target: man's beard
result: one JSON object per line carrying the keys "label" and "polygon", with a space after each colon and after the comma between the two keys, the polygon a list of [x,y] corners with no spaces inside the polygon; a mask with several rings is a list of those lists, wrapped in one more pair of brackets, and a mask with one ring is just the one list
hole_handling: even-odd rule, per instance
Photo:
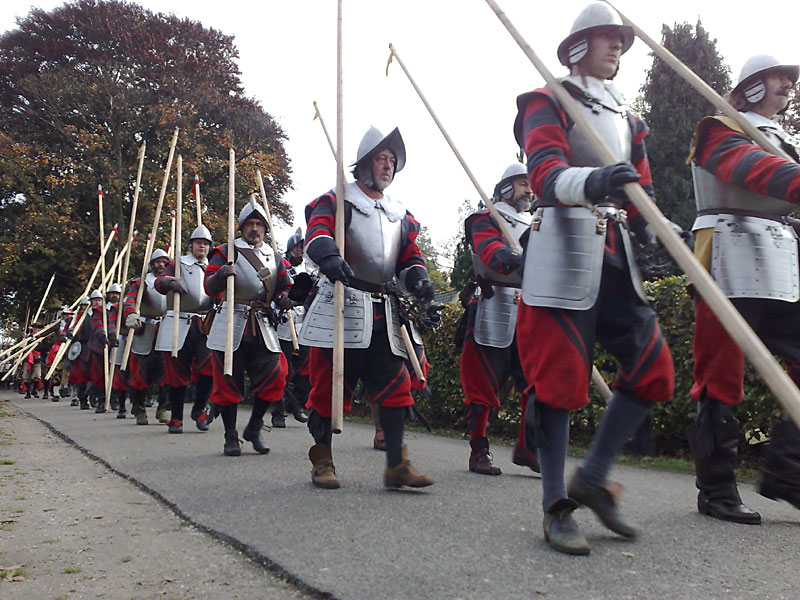
{"label": "man's beard", "polygon": [[303,261],[303,256],[301,255],[296,257],[290,255],[288,259],[289,263],[293,266],[299,266]]}
{"label": "man's beard", "polygon": [[525,197],[517,199],[514,204],[515,209],[519,212],[529,212],[531,208],[532,204],[531,200]]}

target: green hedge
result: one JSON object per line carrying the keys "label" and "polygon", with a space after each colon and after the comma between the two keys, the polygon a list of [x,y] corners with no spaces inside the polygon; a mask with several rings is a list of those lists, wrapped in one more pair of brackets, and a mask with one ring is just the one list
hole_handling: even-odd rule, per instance
{"label": "green hedge", "polygon": [[[669,402],[655,405],[652,415],[653,434],[656,453],[666,455],[683,455],[689,452],[684,433],[686,425],[695,418],[696,408],[689,395],[693,379],[692,374],[693,361],[691,349],[694,324],[692,302],[686,292],[686,277],[681,276],[645,283],[645,288],[652,305],[658,313],[663,333],[670,347],[675,365],[675,397]],[[459,353],[453,342],[453,333],[463,312],[462,306],[454,302],[444,308],[442,327],[425,337],[426,351],[432,366],[429,376],[429,385],[433,395],[429,398],[417,398],[418,406],[435,427],[457,429],[465,427],[463,396],[459,378]],[[743,450],[750,443],[762,441],[771,424],[779,417],[780,412],[770,393],[752,367],[748,364],[745,375],[745,400],[736,410],[744,431]],[[490,435],[515,437],[519,418],[519,399],[509,383],[504,391],[500,411],[490,419]],[[588,441],[599,421],[604,404],[593,387],[590,391],[591,402],[585,407],[573,413],[571,436],[574,443],[582,444]],[[595,364],[609,383],[613,380],[616,370],[616,360],[597,346]]]}

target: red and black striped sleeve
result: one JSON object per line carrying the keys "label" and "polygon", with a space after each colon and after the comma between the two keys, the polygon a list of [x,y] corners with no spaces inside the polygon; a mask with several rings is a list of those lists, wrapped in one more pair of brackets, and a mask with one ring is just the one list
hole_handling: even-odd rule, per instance
{"label": "red and black striped sleeve", "polygon": [[698,129],[698,136],[694,157],[696,164],[720,179],[759,194],[795,203],[800,203],[800,164],[782,158],[766,151],[742,134],[728,127],[717,119],[709,118],[701,122]]}
{"label": "red and black striped sleeve", "polygon": [[276,287],[275,291],[275,295],[285,290],[288,290],[293,284],[293,280],[289,271],[290,265],[279,253],[275,253],[275,259],[278,266]]}
{"label": "red and black striped sleeve", "polygon": [[533,191],[537,197],[549,203],[556,203],[555,184],[558,177],[569,166],[567,155],[569,147],[566,137],[566,132],[569,125],[567,117],[550,90],[542,88],[517,97],[518,114],[515,122],[514,131],[518,143],[524,150],[526,155],[529,180]]}
{"label": "red and black striped sleeve", "polygon": [[128,316],[136,312],[136,303],[140,282],[140,278],[135,278],[130,281],[128,285],[128,290],[125,297],[123,305],[123,321],[127,320]]}
{"label": "red and black striped sleeve", "polygon": [[223,244],[214,248],[209,252],[208,259],[208,265],[205,270],[204,277],[204,289],[207,295],[213,298],[221,298],[221,292],[217,294],[210,293],[206,284],[211,276],[217,272],[221,266],[225,265],[228,261],[227,254],[227,244]]}
{"label": "red and black striped sleeve", "polygon": [[493,271],[505,275],[510,273],[511,269],[502,263],[496,254],[498,250],[507,246],[495,219],[488,210],[474,213],[465,220],[465,234],[473,253],[477,254],[481,262]]}
{"label": "red and black striped sleeve", "polygon": [[307,247],[315,238],[322,236],[334,238],[335,234],[335,211],[336,201],[334,193],[331,191],[316,199],[307,205],[305,209],[305,215],[307,223],[307,230],[305,242]]}
{"label": "red and black striped sleeve", "polygon": [[403,218],[402,229],[401,249],[399,255],[395,272],[399,276],[401,272],[413,267],[418,266],[424,269],[427,277],[427,271],[425,267],[425,257],[419,248],[416,242],[420,229],[420,225],[408,210]]}

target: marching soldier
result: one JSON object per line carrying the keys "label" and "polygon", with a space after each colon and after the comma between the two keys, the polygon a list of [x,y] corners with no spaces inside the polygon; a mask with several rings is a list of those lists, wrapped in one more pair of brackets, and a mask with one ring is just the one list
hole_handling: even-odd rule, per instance
{"label": "marching soldier", "polygon": [[[310,392],[309,371],[309,346],[299,346],[298,353],[294,353],[291,333],[288,322],[282,322],[278,327],[277,331],[281,349],[287,361],[289,368],[289,375],[283,397],[279,402],[274,403],[271,418],[273,427],[280,428],[285,427],[285,408],[292,414],[297,421],[304,423],[309,420],[303,408]],[[303,250],[304,242],[302,231],[299,227],[287,242],[284,258],[290,265],[289,274],[294,279],[299,273],[298,269],[304,263]],[[299,302],[287,313],[286,318],[293,320],[297,333],[301,332],[305,309],[303,303]]]}
{"label": "marching soldier", "polygon": [[[798,220],[787,217],[800,203],[800,170],[797,147],[774,119],[787,109],[789,95],[798,78],[799,65],[784,65],[772,56],[758,55],[746,61],[729,99],[740,113],[790,156],[792,161],[769,153],[749,138],[735,121],[725,116],[705,117],[697,126],[692,146],[692,167],[698,215],[694,224],[695,254],[768,348],[784,360],[791,378],[800,385],[800,284],[798,272]],[[697,422],[688,430],[695,461],[699,512],[719,519],[741,523],[759,524],[762,516],[744,505],[739,495],[734,472],[740,435],[734,409],[743,399],[744,355],[702,299],[696,298],[693,352],[695,360],[692,398],[698,402]],[[773,428],[759,488],[760,494],[775,500],[783,499],[800,509],[800,430],[786,415]]]}
{"label": "marching soldier", "polygon": [[91,365],[91,356],[88,346],[88,341],[91,336],[92,329],[91,320],[91,298],[83,297],[78,305],[81,313],[89,311],[77,332],[68,332],[66,336],[72,340],[66,356],[70,361],[69,383],[75,387],[76,396],[71,402],[71,406],[80,406],[81,410],[89,409],[88,394],[87,386],[89,382]]}
{"label": "marching soldier", "polygon": [[[148,425],[145,403],[145,394],[152,385],[161,386],[164,369],[160,354],[154,351],[154,344],[160,320],[167,313],[166,297],[155,290],[155,281],[165,270],[169,261],[167,253],[161,249],[156,249],[151,256],[149,264],[150,269],[145,278],[145,287],[140,308],[140,314],[136,313],[136,300],[141,282],[140,277],[130,281],[123,308],[124,325],[135,330],[127,371],[127,385],[131,403],[131,414],[136,417],[136,425]],[[160,393],[155,417],[160,423],[168,420],[166,416],[169,405]],[[121,352],[117,358],[121,362]],[[124,397],[120,405],[124,406]]]}
{"label": "marching soldier", "polygon": [[386,441],[387,461],[383,483],[388,487],[425,487],[434,483],[430,477],[417,473],[408,460],[403,442],[405,412],[414,402],[410,392],[411,378],[405,364],[407,353],[401,341],[398,305],[392,291],[397,287],[406,290],[427,304],[433,299],[434,289],[428,277],[423,256],[415,242],[420,226],[402,204],[383,193],[406,161],[405,147],[399,130],[395,129],[386,136],[372,126],[361,140],[353,172],[356,182],[345,184],[344,203],[346,239],[345,256],[341,256],[334,242],[334,220],[336,199],[333,190],[316,199],[306,208],[307,230],[306,254],[319,266],[322,275],[317,293],[304,320],[299,342],[310,346],[311,378],[309,429],[315,443],[308,452],[312,465],[312,482],[323,489],[340,487],[332,457],[331,395],[332,391],[333,297],[334,281],[341,281],[345,286],[344,328],[349,333],[344,345],[344,411],[349,410],[353,392],[360,378],[368,401],[379,404],[379,414]]}
{"label": "marching soldier", "polygon": [[[91,308],[84,325],[88,324],[86,339],[89,352],[89,382],[87,389],[90,404],[98,414],[104,412],[105,384],[107,366],[104,362],[104,355],[103,348],[108,346],[111,352],[119,345],[116,333],[116,311],[107,313],[108,332],[103,328],[102,309],[105,300],[100,290],[94,290],[90,296]],[[85,408],[82,403],[81,408]]]}
{"label": "marching soldier", "polygon": [[[207,346],[207,337],[202,330],[202,317],[212,308],[213,300],[205,293],[204,284],[205,271],[208,265],[207,255],[213,244],[210,231],[201,224],[191,233],[189,254],[181,257],[180,279],[175,278],[175,263],[171,260],[164,271],[155,281],[155,290],[167,296],[167,310],[158,332],[155,349],[163,355],[172,417],[167,423],[169,433],[182,433],[184,399],[190,381],[195,380],[195,399],[190,416],[200,431],[207,431],[209,427],[209,416],[206,407],[213,383],[210,351]],[[173,296],[177,292],[180,296],[180,305],[178,339],[179,348],[177,358],[172,357],[174,312]]]}
{"label": "marching soldier", "polygon": [[[248,374],[254,402],[250,418],[242,437],[252,443],[254,450],[260,454],[269,453],[269,447],[261,438],[260,433],[263,427],[263,418],[270,404],[279,401],[284,390],[287,367],[281,351],[275,327],[277,319],[271,305],[273,301],[280,310],[287,310],[293,306],[287,295],[292,282],[280,256],[275,254],[265,241],[268,224],[266,213],[253,196],[239,214],[238,225],[241,236],[234,241],[235,250],[231,253],[226,243],[215,248],[209,254],[209,264],[205,272],[205,290],[209,296],[220,297],[225,289],[227,277],[235,277],[233,307],[225,300],[218,308],[208,336],[208,347],[212,352],[213,384],[211,402],[216,405],[216,413],[222,417],[225,430],[224,455],[239,456],[241,451],[236,425],[237,417],[237,406],[245,397],[245,370]],[[227,311],[234,309],[233,377],[224,376],[224,356],[226,336]]]}
{"label": "marching soldier", "polygon": [[[622,97],[609,81],[618,73],[620,56],[632,46],[634,33],[606,3],[592,3],[577,16],[569,36],[560,43],[557,55],[570,72],[561,82],[620,161],[606,166],[592,150],[585,133],[571,121],[550,89],[542,88],[518,97],[515,137],[526,153],[529,179],[536,198],[526,253],[517,327],[517,339],[534,342],[520,345],[520,357],[530,392],[525,432],[538,451],[542,480],[545,540],[556,550],[571,554],[589,554],[590,548],[570,513],[583,504],[593,510],[606,527],[628,539],[637,536],[637,530],[620,512],[614,490],[620,486],[606,479],[614,458],[650,412],[652,403],[670,399],[674,386],[672,357],[659,329],[655,312],[647,303],[632,254],[629,230],[646,239],[646,222],[620,189],[624,183],[638,181],[652,198],[653,191],[645,146],[646,124],[627,108]],[[616,357],[621,365],[613,385],[614,393],[583,462],[566,488],[564,476],[570,412],[587,404],[595,339]]]}
{"label": "marching soldier", "polygon": [[[49,349],[44,338],[29,352],[23,360],[22,378],[26,388],[25,399],[39,398],[37,391],[39,384],[42,380],[42,365]],[[34,336],[43,328],[42,324],[37,322],[31,326],[31,335]],[[46,398],[46,388],[44,398]]]}
{"label": "marching soldier", "polygon": [[[525,448],[524,419],[527,403],[527,384],[520,364],[516,335],[516,316],[520,295],[522,255],[507,244],[494,218],[487,209],[471,214],[465,222],[466,237],[472,250],[473,264],[478,280],[474,297],[467,307],[466,333],[460,361],[460,375],[469,420],[470,444],[469,470],[481,474],[500,475],[502,470],[493,463],[486,434],[489,411],[500,404],[497,394],[511,376],[520,395],[521,415],[517,444],[512,455],[512,463],[540,471],[536,455]],[[508,229],[517,241],[530,224],[531,190],[525,166],[515,162],[505,170],[494,191],[495,206],[508,225]]]}

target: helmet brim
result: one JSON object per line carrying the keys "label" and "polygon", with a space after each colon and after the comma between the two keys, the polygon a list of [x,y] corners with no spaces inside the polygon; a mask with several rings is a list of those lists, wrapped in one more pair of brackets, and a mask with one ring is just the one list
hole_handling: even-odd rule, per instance
{"label": "helmet brim", "polygon": [[561,64],[569,68],[572,66],[569,62],[569,51],[570,47],[580,40],[589,36],[595,31],[602,28],[608,28],[613,27],[618,29],[622,36],[623,44],[621,54],[624,54],[632,47],[635,37],[634,31],[632,27],[625,25],[616,25],[604,24],[602,25],[590,26],[572,33],[559,44],[557,51],[558,58]]}

